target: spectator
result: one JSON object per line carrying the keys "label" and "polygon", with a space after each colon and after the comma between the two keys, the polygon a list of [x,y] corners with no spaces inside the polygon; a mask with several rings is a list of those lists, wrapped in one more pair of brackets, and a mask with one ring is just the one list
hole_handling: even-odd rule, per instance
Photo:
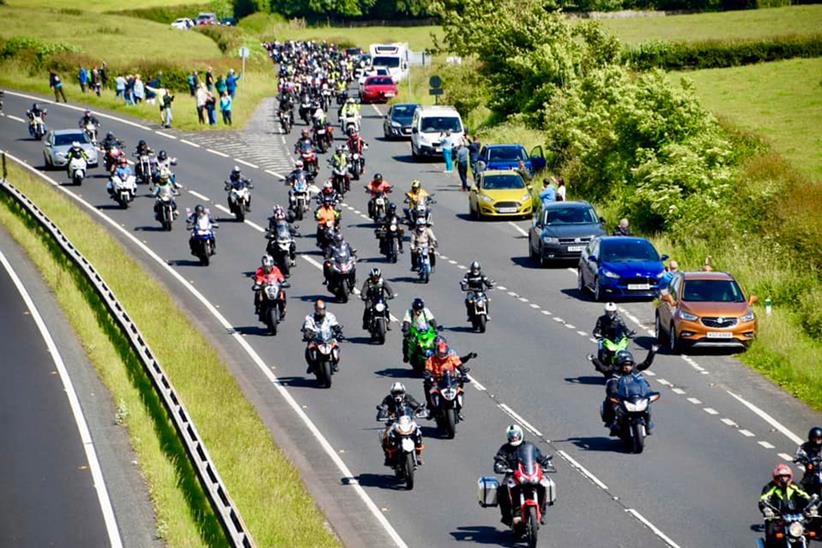
{"label": "spectator", "polygon": [[94,67],[90,73],[90,83],[91,89],[98,97],[101,96],[101,82],[98,67]]}
{"label": "spectator", "polygon": [[107,65],[104,61],[99,68],[99,72],[100,80],[102,87],[107,87],[108,81],[108,74]]}
{"label": "spectator", "polygon": [[614,236],[632,236],[632,232],[630,228],[628,220],[624,218],[619,221],[618,225],[615,229],[613,233]]}
{"label": "spectator", "polygon": [[557,177],[557,184],[556,197],[557,201],[566,201],[566,187],[564,179],[561,177]]}
{"label": "spectator", "polygon": [[666,268],[664,273],[660,281],[660,289],[667,292],[667,288],[672,280],[675,273],[679,272],[679,269],[677,261],[671,260]]}
{"label": "spectator", "polygon": [[236,93],[238,84],[236,83],[242,78],[235,75],[234,69],[230,69],[225,81],[226,83],[226,90],[230,95],[232,99],[234,98]]}
{"label": "spectator", "polygon": [[214,83],[213,71],[212,67],[208,67],[208,70],[206,71],[205,78],[206,87],[209,92],[213,91]]}
{"label": "spectator", "polygon": [[450,130],[446,130],[445,136],[441,141],[441,147],[446,166],[445,173],[452,173],[453,169],[453,162],[452,157],[454,144],[454,140]]}
{"label": "spectator", "polygon": [[227,92],[222,95],[220,102],[220,108],[222,113],[223,119],[224,124],[228,125],[232,125],[231,113],[232,105],[232,98]]}
{"label": "spectator", "polygon": [[207,92],[206,105],[206,109],[208,116],[208,124],[215,127],[218,123],[216,112],[217,100],[214,94],[210,92]]}
{"label": "spectator", "polygon": [[196,74],[193,72],[187,75],[187,82],[191,96],[195,96],[197,87],[196,84]]}
{"label": "spectator", "polygon": [[551,179],[545,178],[543,181],[543,190],[539,193],[539,198],[543,208],[547,206],[551,202],[556,201],[556,190],[552,183]]}
{"label": "spectator", "polygon": [[205,124],[205,117],[206,101],[208,97],[208,92],[204,86],[200,85],[197,90],[196,95],[196,106],[198,118],[198,122],[201,124]]}
{"label": "spectator", "polygon": [[135,103],[139,103],[145,100],[145,89],[144,84],[141,79],[141,75],[137,74],[134,79],[133,91],[134,95],[134,99]]}
{"label": "spectator", "polygon": [[118,97],[122,97],[125,101],[126,78],[122,75],[118,75],[115,79],[115,99]]}
{"label": "spectator", "polygon": [[215,88],[218,96],[222,96],[223,93],[227,91],[227,86],[225,81],[222,76],[219,76],[215,84]]}
{"label": "spectator", "polygon": [[169,91],[168,89],[164,89],[161,98],[160,106],[161,116],[164,128],[170,128],[173,117],[172,112],[172,104],[174,97]]}
{"label": "spectator", "polygon": [[533,177],[530,171],[525,164],[524,160],[519,160],[517,169],[515,170],[522,178],[526,184],[530,184]]}
{"label": "spectator", "polygon": [[126,78],[125,97],[125,101],[127,105],[134,105],[134,76],[129,74]]}
{"label": "spectator", "polygon": [[468,146],[470,158],[471,169],[475,182],[478,178],[477,163],[478,162],[481,148],[481,145],[479,139],[475,137],[473,138],[469,137],[469,144]]}
{"label": "spectator", "polygon": [[81,66],[79,70],[78,78],[80,87],[82,93],[86,93],[89,80],[89,74],[86,68]]}
{"label": "spectator", "polygon": [[156,91],[161,85],[160,76],[154,76],[156,77],[149,81],[145,87],[146,93],[146,102],[149,104],[154,105],[156,101],[157,95]]}
{"label": "spectator", "polygon": [[470,155],[468,146],[463,141],[459,146],[456,153],[456,161],[458,172],[460,178],[463,192],[469,190],[468,178],[467,180],[469,160]]}
{"label": "spectator", "polygon": [[55,102],[59,103],[59,98],[62,97],[64,103],[68,103],[63,89],[63,85],[62,81],[60,77],[55,71],[51,70],[49,73],[49,87],[53,90],[55,97]]}
{"label": "spectator", "polygon": [[712,272],[713,270],[712,265],[711,267],[712,256],[708,255],[705,259],[703,264],[702,271],[705,272]]}

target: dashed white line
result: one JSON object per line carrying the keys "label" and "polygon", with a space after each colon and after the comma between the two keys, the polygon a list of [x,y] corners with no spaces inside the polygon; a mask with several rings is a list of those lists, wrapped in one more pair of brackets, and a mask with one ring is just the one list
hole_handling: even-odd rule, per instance
{"label": "dashed white line", "polygon": [[515,223],[509,220],[508,224],[517,230],[520,234],[524,236],[528,236],[528,233]]}
{"label": "dashed white line", "polygon": [[206,201],[210,201],[210,199],[206,196],[196,191],[192,190],[188,190],[189,193],[202,200]]}
{"label": "dashed white line", "polygon": [[155,131],[155,134],[165,137],[169,139],[175,140],[179,139],[176,136],[159,131]]}
{"label": "dashed white line", "polygon": [[180,139],[180,142],[193,147],[196,148],[201,148],[201,145],[185,139]]}
{"label": "dashed white line", "polygon": [[507,287],[500,285],[498,285],[497,288],[498,290],[505,291],[507,290]]}
{"label": "dashed white line", "polygon": [[231,213],[231,211],[227,208],[224,206],[220,204],[215,204],[215,207],[226,213],[232,214]]}
{"label": "dashed white line", "polygon": [[250,162],[244,160],[239,158],[234,158],[235,161],[239,163],[255,169],[259,169],[259,166]]}
{"label": "dashed white line", "polygon": [[765,421],[779,431],[795,444],[799,445],[805,441],[764,411],[732,392],[726,391],[732,396]]}
{"label": "dashed white line", "polygon": [[229,155],[219,151],[209,148],[205,149],[210,153],[226,158],[230,157],[229,156]]}
{"label": "dashed white line", "polygon": [[549,316],[553,314],[549,311],[547,310],[543,310],[540,312],[544,315]]}
{"label": "dashed white line", "polygon": [[790,455],[785,453],[778,453],[778,456],[784,460],[791,462],[793,461],[793,456]]}
{"label": "dashed white line", "polygon": [[15,120],[22,123],[25,123],[25,120],[21,118],[10,114],[6,116],[9,118]]}
{"label": "dashed white line", "polygon": [[699,405],[702,404],[701,400],[698,399],[694,397],[690,397],[686,400],[695,405]]}
{"label": "dashed white line", "polygon": [[[80,112],[88,110],[86,107],[80,107],[72,105],[56,103],[50,100],[21,93],[5,90],[5,93],[14,96],[31,99],[39,103],[44,103]],[[121,123],[147,131],[152,131],[152,128],[144,125],[133,122],[129,120],[110,115],[102,112],[92,111],[95,114],[100,117],[117,121]]]}
{"label": "dashed white line", "polygon": [[578,270],[574,268],[568,267],[566,270],[570,272],[575,275],[579,274],[578,273]]}
{"label": "dashed white line", "polygon": [[286,179],[285,178],[284,176],[271,170],[265,170],[265,172],[282,180]]}
{"label": "dashed white line", "polygon": [[672,548],[679,548],[679,545],[677,544],[654,525],[637,511],[632,508],[627,508],[626,512],[630,513],[637,519],[645,525],[657,536]]}
{"label": "dashed white line", "polygon": [[663,378],[660,378],[656,381],[663,385],[668,386],[672,386],[672,383]]}
{"label": "dashed white line", "polygon": [[733,427],[738,427],[738,425],[736,422],[729,418],[722,418],[721,421],[722,422],[727,425]]}
{"label": "dashed white line", "polygon": [[507,293],[509,296],[516,297],[517,295],[517,293],[512,291],[508,291]]}
{"label": "dashed white line", "polygon": [[776,447],[775,446],[768,442],[763,440],[756,442],[761,446],[766,449],[773,449]]}
{"label": "dashed white line", "polygon": [[591,472],[574,459],[566,452],[560,449],[558,452],[569,464],[581,473],[604,491],[608,491],[608,486],[605,484]]}
{"label": "dashed white line", "polygon": [[710,415],[716,415],[720,413],[718,411],[714,409],[709,407],[706,407],[702,409],[704,411]]}
{"label": "dashed white line", "polygon": [[538,437],[542,437],[542,433],[509,407],[509,406],[503,403],[499,403],[498,406],[510,416],[516,420],[524,427],[532,433]]}
{"label": "dashed white line", "polygon": [[[643,374],[648,376],[652,376],[652,377],[657,375],[656,373],[650,370],[647,370],[643,372]],[[594,342],[596,342],[595,339]]]}
{"label": "dashed white line", "polygon": [[518,297],[518,300],[521,302],[526,303],[530,301],[526,298],[524,297]]}
{"label": "dashed white line", "polygon": [[539,309],[540,307],[541,306],[535,303],[530,303],[530,305],[529,306],[534,309]]}
{"label": "dashed white line", "polygon": [[463,265],[459,264],[458,263],[457,268],[458,268],[462,270],[467,270],[467,267]]}
{"label": "dashed white line", "polygon": [[563,323],[565,321],[562,318],[558,317],[554,316],[556,317],[553,317],[553,320],[559,323]]}
{"label": "dashed white line", "polygon": [[584,331],[578,330],[577,333],[578,335],[583,336],[587,336],[587,333]]}
{"label": "dashed white line", "polygon": [[671,389],[673,390],[672,391],[677,394],[680,395],[684,395],[686,391],[680,388],[676,387]]}
{"label": "dashed white line", "polygon": [[244,223],[251,227],[253,229],[261,233],[265,232],[265,230],[259,225],[249,220],[245,220]]}
{"label": "dashed white line", "polygon": [[450,258],[446,256],[441,254],[438,254],[440,258],[444,260],[448,260]]}
{"label": "dashed white line", "polygon": [[382,117],[383,115],[382,113],[376,105],[372,103],[372,107],[377,114]]}
{"label": "dashed white line", "polygon": [[741,429],[737,431],[742,435],[746,437],[754,437],[754,434],[748,430],[746,429]]}
{"label": "dashed white line", "polygon": [[468,377],[475,388],[480,391],[485,391],[487,390],[485,386],[478,382],[473,376],[469,375],[468,376]]}
{"label": "dashed white line", "polygon": [[576,329],[576,326],[572,325],[573,324],[566,323],[565,326],[566,328],[571,329]]}

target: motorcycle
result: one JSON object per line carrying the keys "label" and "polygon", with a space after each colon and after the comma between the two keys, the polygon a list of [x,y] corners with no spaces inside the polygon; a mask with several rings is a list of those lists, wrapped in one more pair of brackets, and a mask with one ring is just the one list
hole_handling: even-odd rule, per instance
{"label": "motorcycle", "polygon": [[[405,484],[406,490],[412,490],[415,482],[414,475],[418,464],[416,450],[416,437],[420,435],[418,426],[415,419],[425,417],[425,408],[421,407],[415,413],[409,406],[405,405],[398,409],[396,419],[389,417],[380,420],[387,423],[393,421],[386,435],[387,447],[394,450],[390,460],[390,464],[394,471],[397,479]],[[380,433],[380,440],[382,444],[383,433]],[[377,406],[377,410],[381,410],[381,406]]]}
{"label": "motorcycle", "polygon": [[381,345],[385,343],[388,326],[390,322],[390,314],[384,294],[380,294],[380,296],[370,303],[367,323],[372,342]]}
{"label": "motorcycle", "polygon": [[803,466],[805,472],[801,484],[804,490],[812,495],[814,494],[822,496],[822,459],[815,457],[810,460],[794,460],[794,462]]}
{"label": "motorcycle", "polygon": [[278,115],[282,130],[284,134],[290,134],[293,126],[293,114],[291,111],[287,112],[283,111],[279,111]]}
{"label": "motorcycle", "polygon": [[348,302],[349,295],[353,290],[356,284],[356,256],[351,253],[349,248],[345,245],[344,249],[337,251],[330,260],[331,263],[330,274],[327,286],[329,291],[336,296],[339,302],[344,303]]}
{"label": "motorcycle", "polygon": [[123,154],[123,150],[115,146],[105,150],[105,168],[109,173],[113,173],[117,166],[120,158]]}
{"label": "motorcycle", "polygon": [[313,111],[310,99],[308,96],[304,96],[299,106],[298,112],[300,119],[302,119],[306,126],[309,126],[310,115]]}
{"label": "motorcycle", "polygon": [[334,233],[339,231],[339,227],[332,220],[322,225],[319,225],[319,231],[317,241],[317,248],[318,246],[324,255],[326,250],[333,242],[333,237]]}
{"label": "motorcycle", "polygon": [[416,257],[418,277],[421,282],[427,284],[429,281],[432,270],[431,263],[431,259],[429,253],[429,246],[418,246],[415,251]]}
{"label": "motorcycle", "polygon": [[318,159],[313,149],[309,149],[301,152],[301,158],[304,164],[305,170],[309,172],[312,177],[316,177],[319,171],[318,163]]}
{"label": "motorcycle", "polygon": [[[619,388],[616,395],[609,397],[609,403],[615,405],[615,420],[617,435],[622,441],[627,450],[635,454],[643,453],[645,440],[650,419],[649,413],[651,404],[660,398],[660,394],[649,390],[646,384],[642,383],[628,382],[629,377],[623,377],[619,382]],[[601,414],[605,416],[603,407]]]}
{"label": "motorcycle", "polygon": [[310,331],[306,331],[305,336],[308,340],[307,353],[311,367],[311,371],[316,377],[318,383],[321,387],[330,388],[332,383],[332,375],[338,371],[340,357],[338,341],[330,327],[324,326],[318,332]]}
{"label": "motorcycle", "polygon": [[359,180],[363,172],[365,162],[364,157],[359,153],[355,152],[350,155],[348,164],[350,173],[354,180]]}
{"label": "motorcycle", "polygon": [[297,265],[291,258],[291,249],[294,242],[288,223],[282,221],[277,223],[274,229],[266,231],[266,237],[268,241],[266,253],[273,258],[278,268],[286,278],[290,277],[290,268]]}
{"label": "motorcycle", "polygon": [[556,502],[556,484],[545,474],[557,472],[552,463],[544,468],[537,463],[535,446],[529,442],[524,442],[518,447],[516,456],[518,464],[516,470],[507,467],[507,463],[495,463],[495,470],[500,471],[496,464],[506,467],[503,471],[506,475],[502,486],[495,476],[482,476],[478,482],[478,499],[481,507],[496,507],[498,503],[498,494],[500,489],[507,489],[510,496],[512,517],[511,530],[516,539],[524,539],[530,548],[536,548],[540,524],[544,521],[543,510]]}
{"label": "motorcycle", "polygon": [[776,512],[776,516],[767,521],[774,521],[773,536],[776,543],[766,544],[765,539],[757,539],[757,547],[762,548],[782,547],[787,548],[807,548],[811,539],[817,539],[818,532],[812,523],[819,520],[819,511],[820,501],[818,495],[813,495],[810,502],[803,512],[797,512],[791,513],[783,512],[768,503],[770,508]]}
{"label": "motorcycle", "polygon": [[[192,233],[189,243],[192,255],[196,256],[200,261],[201,266],[208,266],[210,263],[210,257],[215,254],[215,236],[214,229],[218,227],[209,221],[208,214],[196,219],[190,226]],[[190,211],[187,209],[187,216],[190,217]]]}
{"label": "motorcycle", "polygon": [[618,352],[629,349],[630,339],[634,334],[634,331],[623,335],[615,341],[605,338],[598,338],[597,343],[597,355],[589,354],[588,358],[594,366],[597,371],[601,373],[607,378],[613,373],[614,369],[613,361]]}
{"label": "motorcycle", "polygon": [[488,298],[486,292],[482,290],[477,291],[468,289],[465,283],[461,281],[461,287],[462,291],[467,292],[468,313],[469,319],[475,332],[485,333],[487,320],[487,310]]}
{"label": "motorcycle", "polygon": [[349,135],[353,132],[359,132],[360,128],[360,123],[359,116],[355,113],[347,113],[341,117],[340,124],[342,130],[345,135]]}
{"label": "motorcycle", "polygon": [[134,175],[130,175],[124,180],[115,175],[112,175],[109,182],[108,187],[109,192],[112,198],[119,204],[122,209],[127,209],[130,202],[134,200],[137,190],[135,179]]}
{"label": "motorcycle", "polygon": [[84,124],[82,129],[88,138],[91,143],[95,145],[97,144],[97,126],[93,122],[89,122]]}
{"label": "motorcycle", "polygon": [[336,104],[339,106],[343,105],[347,99],[348,98],[348,94],[346,89],[345,89],[338,91],[336,95]]}
{"label": "motorcycle", "polygon": [[312,138],[314,145],[321,154],[326,152],[327,148],[326,129],[324,125],[315,125],[313,129],[313,136]]}
{"label": "motorcycle", "polygon": [[225,190],[228,191],[228,206],[231,213],[235,215],[237,221],[242,223],[245,219],[245,215],[250,209],[250,190],[254,186],[249,182],[237,187],[230,182],[226,180],[225,185]]}
{"label": "motorcycle", "polygon": [[73,157],[67,166],[68,175],[74,185],[81,185],[84,178],[85,178],[87,171],[87,163],[84,157]]}
{"label": "motorcycle", "polygon": [[135,174],[139,183],[148,185],[153,182],[158,175],[157,164],[156,157],[146,154],[141,155],[134,155],[139,158],[135,165]]}
{"label": "motorcycle", "polygon": [[332,165],[332,184],[334,189],[340,196],[344,196],[350,189],[350,181],[348,175],[348,167],[344,165]]}
{"label": "motorcycle", "polygon": [[375,232],[376,236],[379,240],[380,253],[384,255],[389,262],[396,263],[398,259],[399,249],[399,243],[403,236],[403,231],[396,216],[394,216],[376,229]]}
{"label": "motorcycle", "polygon": [[277,336],[278,325],[284,318],[286,295],[284,289],[290,286],[286,281],[282,282],[270,282],[263,284],[254,284],[252,290],[256,292],[257,296],[257,311],[258,319],[267,326],[271,335]]}
{"label": "motorcycle", "polygon": [[289,210],[291,210],[296,220],[303,220],[304,214],[308,211],[309,193],[309,186],[305,172],[300,172],[300,175],[294,179],[289,194]]}
{"label": "motorcycle", "polygon": [[[430,195],[417,201],[413,208],[407,208],[406,211],[407,218],[409,225],[412,229],[416,226],[418,220],[421,219],[428,225],[432,225],[432,217],[431,206],[436,203],[432,196]],[[406,197],[406,202],[409,200]]]}
{"label": "motorcycle", "polygon": [[323,111],[328,112],[331,104],[331,98],[333,93],[331,89],[325,87],[321,92],[320,100]]}
{"label": "motorcycle", "polygon": [[437,330],[429,325],[426,329],[420,330],[412,325],[409,329],[407,337],[408,353],[409,361],[414,371],[420,374],[424,371],[427,358],[434,354],[434,343],[437,336]]}
{"label": "motorcycle", "polygon": [[44,121],[44,114],[34,115],[30,116],[29,128],[29,132],[31,136],[35,139],[39,141],[44,137],[47,132],[47,128]]}
{"label": "motorcycle", "polygon": [[155,218],[162,226],[165,231],[171,231],[173,222],[176,218],[178,214],[174,200],[174,197],[180,194],[168,185],[164,185],[159,188],[159,192],[156,198],[155,207]]}
{"label": "motorcycle", "polygon": [[455,376],[452,371],[446,370],[439,381],[429,389],[432,404],[431,415],[435,421],[439,430],[444,433],[447,439],[454,439],[456,432],[456,427],[463,404],[463,384],[470,379]]}
{"label": "motorcycle", "polygon": [[391,192],[391,188],[374,192],[367,186],[365,188],[366,192],[369,192],[372,196],[368,203],[368,212],[371,219],[375,222],[379,222],[385,215],[387,211],[388,205],[390,203],[386,195]]}

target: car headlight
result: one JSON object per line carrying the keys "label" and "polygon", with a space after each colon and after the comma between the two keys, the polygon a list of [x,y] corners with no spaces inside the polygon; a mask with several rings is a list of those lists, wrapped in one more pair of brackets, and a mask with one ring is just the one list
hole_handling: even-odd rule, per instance
{"label": "car headlight", "polygon": [[394,128],[401,128],[401,124],[395,121],[391,121],[391,126]]}
{"label": "car headlight", "polygon": [[56,156],[58,159],[62,159],[66,157],[66,154],[61,152],[57,152],[56,155]]}
{"label": "car headlight", "polygon": [[690,313],[680,309],[679,313],[681,318],[688,321],[696,321],[700,318],[698,316]]}
{"label": "car headlight", "polygon": [[543,238],[543,242],[546,244],[557,244],[559,243],[559,239],[555,237],[545,236]]}
{"label": "car headlight", "polygon": [[750,310],[740,318],[740,322],[748,322],[753,321],[755,317],[754,314],[753,310]]}
{"label": "car headlight", "polygon": [[656,276],[659,280],[660,279],[664,276],[666,272],[663,270]]}
{"label": "car headlight", "polygon": [[620,275],[611,271],[603,269],[602,274],[606,277],[614,279],[616,279],[620,278]]}
{"label": "car headlight", "polygon": [[526,193],[520,200],[522,202],[526,202],[530,200],[531,196],[531,195]]}
{"label": "car headlight", "polygon": [[494,201],[492,198],[486,195],[482,195],[481,193],[480,198],[487,203],[493,203]]}

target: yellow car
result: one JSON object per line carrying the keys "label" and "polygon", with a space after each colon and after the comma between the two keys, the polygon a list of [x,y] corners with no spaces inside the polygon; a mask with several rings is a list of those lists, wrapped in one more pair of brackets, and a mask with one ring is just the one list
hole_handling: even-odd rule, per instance
{"label": "yellow car", "polygon": [[532,215],[537,199],[531,185],[526,183],[517,172],[508,170],[489,170],[481,173],[477,185],[471,187],[469,195],[469,212],[472,218],[480,220],[487,217],[528,217]]}

